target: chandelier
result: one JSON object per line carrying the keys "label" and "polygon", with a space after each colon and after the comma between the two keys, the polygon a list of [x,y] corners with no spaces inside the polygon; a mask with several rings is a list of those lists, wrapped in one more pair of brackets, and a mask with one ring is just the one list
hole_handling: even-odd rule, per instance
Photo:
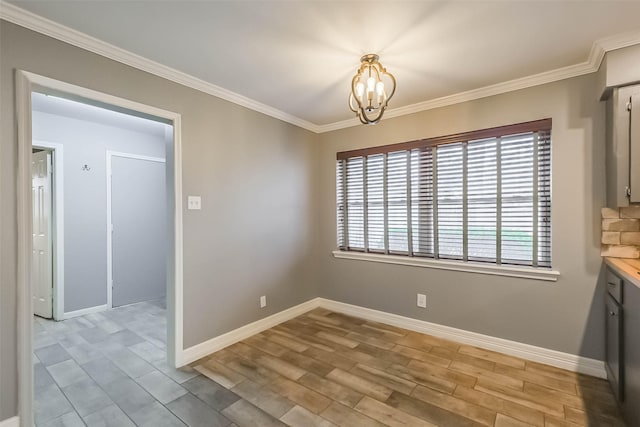
{"label": "chandelier", "polygon": [[394,76],[386,71],[386,70],[379,61],[379,56],[375,54],[368,54],[361,57],[361,65],[357,72],[352,79],[349,101],[350,110],[354,111],[362,124],[375,124],[379,122],[383,115],[389,101],[395,93],[396,83]]}

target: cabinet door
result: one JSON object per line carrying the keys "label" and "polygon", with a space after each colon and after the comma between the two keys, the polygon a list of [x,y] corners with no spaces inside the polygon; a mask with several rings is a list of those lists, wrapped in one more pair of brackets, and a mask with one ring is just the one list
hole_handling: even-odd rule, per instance
{"label": "cabinet door", "polygon": [[623,410],[627,426],[640,426],[640,312],[640,288],[627,282],[624,282],[625,299],[624,302],[623,338],[624,364],[624,388],[625,402],[623,406]]}
{"label": "cabinet door", "polygon": [[630,198],[630,203],[640,203],[640,84],[629,88],[630,90],[627,110],[629,115],[629,130],[630,152],[630,187],[631,191]]}
{"label": "cabinet door", "polygon": [[624,399],[624,374],[623,369],[624,363],[623,358],[622,335],[622,309],[618,303],[608,293],[606,305],[606,368],[610,384],[615,395],[621,403]]}

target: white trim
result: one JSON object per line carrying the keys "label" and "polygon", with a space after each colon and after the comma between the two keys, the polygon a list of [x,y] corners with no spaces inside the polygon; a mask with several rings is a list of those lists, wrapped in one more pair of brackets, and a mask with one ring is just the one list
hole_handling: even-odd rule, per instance
{"label": "white trim", "polygon": [[[454,94],[388,110],[384,115],[385,119],[407,115],[433,109],[452,105],[510,92],[592,73],[598,70],[602,57],[596,64],[591,57],[588,61],[581,63],[533,75]],[[321,133],[355,126],[354,119],[350,119],[319,126]],[[592,49],[592,52],[601,51],[601,49]]]}
{"label": "white trim", "polygon": [[315,298],[259,320],[213,338],[184,350],[183,355],[183,360],[185,364],[193,362],[201,358],[254,335],[279,324],[292,319],[318,307],[319,307],[320,298]]}
{"label": "white trim", "polygon": [[14,417],[6,419],[2,421],[0,421],[0,427],[20,427],[20,420],[18,416],[14,416]]}
{"label": "white trim", "polygon": [[122,157],[139,160],[144,160],[148,161],[166,163],[166,159],[161,157],[157,157],[142,155],[131,153],[111,151],[107,150],[107,156],[111,156]]}
{"label": "white trim", "polygon": [[62,319],[64,320],[89,314],[96,313],[108,310],[110,307],[106,304],[98,306],[90,307],[69,312],[64,313]]}
{"label": "white trim", "polygon": [[[606,52],[634,45],[640,43],[640,29],[629,32],[596,40],[592,46],[588,59],[583,62],[540,73],[458,93],[388,110],[383,118],[390,118],[402,116],[428,110],[452,105],[532,87],[596,72],[598,71]],[[322,133],[360,125],[358,119],[354,118],[318,126],[318,133]]]}
{"label": "white trim", "polygon": [[[23,9],[15,5],[0,0],[0,18],[29,29],[119,62],[228,101],[300,127],[316,133],[322,133],[360,125],[359,121],[355,118],[322,125],[313,123],[247,97],[143,57]],[[389,110],[385,114],[385,118],[391,118],[505,93],[595,72],[598,70],[606,52],[640,43],[640,29],[625,33],[597,40],[593,43],[588,59],[580,63],[475,89]]]}
{"label": "white trim", "polygon": [[560,368],[601,378],[606,378],[606,373],[603,361],[588,358],[522,343],[481,334],[389,313],[326,299],[319,298],[319,306],[326,309],[362,318],[367,320],[379,322],[422,333],[431,335],[493,351],[553,366]]}
{"label": "white trim", "polygon": [[538,268],[499,265],[486,263],[439,260],[424,258],[393,255],[367,253],[361,252],[336,250],[332,252],[334,258],[375,262],[446,270],[521,278],[555,282],[561,274],[557,271]]}
{"label": "white trim", "polygon": [[54,176],[53,189],[53,198],[54,232],[54,268],[53,299],[53,316],[54,320],[61,320],[65,319],[64,306],[64,148],[62,144],[49,142],[40,140],[34,140],[31,146],[41,148],[50,149],[54,151],[53,160],[53,172]]}
{"label": "white trim", "polygon": [[31,163],[32,135],[31,131],[32,117],[31,95],[33,91],[46,93],[53,92],[66,94],[143,113],[169,121],[173,126],[172,162],[166,182],[173,181],[171,214],[168,218],[173,221],[168,242],[168,257],[174,261],[166,263],[171,274],[167,274],[168,302],[167,336],[168,340],[167,353],[169,363],[178,366],[182,366],[183,324],[183,256],[181,130],[181,115],[176,113],[56,80],[21,70],[16,70],[16,111],[18,152],[17,175],[17,296],[18,384],[18,401],[21,423],[26,426],[33,426],[33,408],[32,315],[30,270],[32,253],[31,214]]}
{"label": "white trim", "polygon": [[127,99],[71,84],[63,81],[40,75],[28,71],[20,70],[17,72],[24,76],[31,84],[36,91],[46,94],[53,94],[60,97],[62,93],[70,94],[82,98],[99,102],[104,104],[116,106],[124,109],[141,113],[170,121],[174,121],[181,118],[180,114]]}
{"label": "white trim", "polygon": [[21,418],[21,425],[30,427],[34,425],[33,408],[33,357],[32,324],[33,318],[32,289],[30,275],[32,256],[32,207],[30,194],[32,185],[31,168],[32,136],[32,117],[31,96],[33,84],[26,74],[18,71],[16,75],[16,113],[18,141],[17,188],[17,318],[17,336],[18,346],[17,350],[18,364],[18,413]]}
{"label": "white trim", "polygon": [[[168,191],[167,197],[168,210],[173,207],[172,213],[173,223],[167,237],[170,241],[173,234],[173,243],[170,247],[167,255],[170,260],[171,251],[173,254],[174,264],[168,263],[167,277],[169,282],[168,291],[172,289],[171,283],[173,282],[173,292],[169,294],[173,302],[167,300],[168,318],[173,320],[168,323],[169,329],[167,347],[174,350],[168,354],[168,362],[170,366],[180,367],[185,365],[183,358],[183,274],[183,219],[182,164],[182,137],[181,115],[173,118],[172,151],[168,154],[174,159],[170,164],[173,168],[167,168],[167,183],[173,182],[173,191]],[[173,195],[173,200],[168,199]]]}
{"label": "white trim", "polygon": [[[629,32],[596,40],[593,44],[588,59],[584,62],[540,73],[454,94],[388,110],[383,118],[392,118],[470,101],[523,89],[596,72],[598,71],[606,52],[626,47],[640,43],[640,29]],[[318,134],[359,125],[359,121],[355,118],[318,126]]]}
{"label": "white trim", "polygon": [[597,360],[513,341],[477,333],[385,312],[318,297],[265,318],[241,327],[184,350],[183,359],[185,363],[190,363],[244,339],[319,307],[368,320],[387,324],[413,331],[443,338],[457,342],[553,366],[560,368],[601,378],[606,378],[606,373],[603,361]]}
{"label": "white trim", "polygon": [[0,1],[0,18],[37,32],[135,68],[214,96],[244,107],[317,133],[318,125],[229,90],[141,56],[40,16],[9,3]]}
{"label": "white trim", "polygon": [[113,241],[112,206],[112,157],[114,156],[146,161],[166,163],[164,158],[121,152],[106,150],[106,209],[107,257],[107,279],[106,283],[107,291],[107,308],[113,308]]}

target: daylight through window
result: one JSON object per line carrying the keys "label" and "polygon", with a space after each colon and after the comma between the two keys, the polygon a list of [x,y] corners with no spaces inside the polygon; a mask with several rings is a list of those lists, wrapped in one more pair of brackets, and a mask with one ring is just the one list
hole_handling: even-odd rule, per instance
{"label": "daylight through window", "polygon": [[337,241],[340,250],[370,252],[375,253],[551,268],[551,119],[405,143],[337,153]]}

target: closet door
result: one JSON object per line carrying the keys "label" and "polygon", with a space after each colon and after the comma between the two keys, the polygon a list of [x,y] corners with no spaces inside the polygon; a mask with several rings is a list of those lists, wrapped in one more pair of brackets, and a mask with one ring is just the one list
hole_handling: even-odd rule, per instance
{"label": "closet door", "polygon": [[111,208],[112,240],[112,306],[116,307],[143,301],[157,299],[166,296],[166,249],[167,245],[165,163],[161,161],[127,157],[113,155],[111,163]]}

